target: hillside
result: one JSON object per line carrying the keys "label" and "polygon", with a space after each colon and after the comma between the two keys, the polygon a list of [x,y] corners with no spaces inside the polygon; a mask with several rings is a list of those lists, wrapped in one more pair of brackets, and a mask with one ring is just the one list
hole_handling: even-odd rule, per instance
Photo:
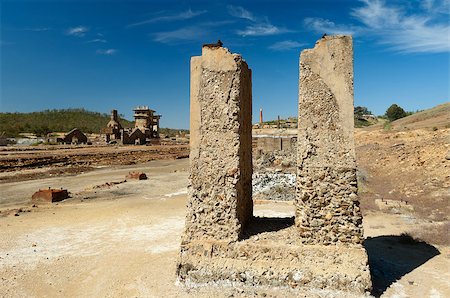
{"label": "hillside", "polygon": [[450,128],[450,103],[446,103],[437,106],[433,108],[419,112],[409,116],[397,120],[392,122],[392,128],[398,130],[405,128],[411,129],[440,128]]}
{"label": "hillside", "polygon": [[420,129],[435,129],[450,128],[450,103],[446,103],[437,106],[433,108],[418,112],[411,115],[394,121],[390,123],[386,123],[386,121],[381,121],[377,124],[366,128],[366,130],[377,130],[383,127],[387,130],[393,130],[398,131]]}
{"label": "hillside", "polygon": [[[355,138],[359,180],[358,191],[360,196],[362,209],[367,211],[380,209],[379,203],[383,208],[392,208],[388,204],[393,204],[400,207],[393,207],[390,212],[398,212],[398,208],[408,208],[417,217],[443,224],[448,228],[450,210],[448,189],[450,185],[449,181],[450,154],[448,142],[448,136],[450,132],[450,104],[446,103],[389,123],[379,124],[355,130]],[[417,237],[435,244],[448,243],[448,237],[440,236],[436,226],[428,230],[412,231]]]}
{"label": "hillside", "polygon": [[[8,137],[12,137],[16,136],[20,133],[34,133],[37,135],[44,135],[50,132],[66,132],[76,127],[87,133],[98,133],[107,124],[110,119],[108,114],[89,111],[82,109],[64,109],[58,110],[46,110],[38,112],[24,113],[0,113],[0,134],[3,133]],[[126,119],[121,118],[121,124],[125,127],[130,127],[134,124]]]}
{"label": "hillside", "polygon": [[[0,113],[0,135],[4,134],[7,137],[15,137],[22,133],[33,133],[39,136],[45,135],[50,132],[67,132],[76,127],[87,133],[99,133],[106,125],[110,119],[110,115],[105,113],[94,112],[83,109],[62,109],[58,110],[54,109],[37,112],[25,113]],[[119,116],[121,125],[126,128],[134,126],[134,122],[125,119]],[[165,128],[161,128],[161,132],[170,135],[174,133],[178,133],[179,130]]]}

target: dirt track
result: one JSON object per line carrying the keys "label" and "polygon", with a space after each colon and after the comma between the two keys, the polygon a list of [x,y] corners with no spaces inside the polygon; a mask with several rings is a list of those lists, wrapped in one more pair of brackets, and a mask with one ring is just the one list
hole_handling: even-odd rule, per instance
{"label": "dirt track", "polygon": [[[96,170],[69,178],[59,177],[33,180],[25,183],[3,183],[0,204],[4,210],[19,206],[28,206],[16,216],[10,214],[0,218],[0,275],[2,279],[0,291],[6,297],[40,296],[61,297],[227,297],[232,294],[236,296],[293,296],[301,294],[279,289],[209,288],[186,290],[175,286],[175,267],[181,233],[184,225],[188,159],[154,161],[138,166],[120,166]],[[413,217],[369,212],[364,221],[366,237],[371,236],[366,242],[378,291],[385,297],[445,297],[450,295],[449,248],[417,243],[407,243],[402,237],[394,236],[426,223]],[[57,205],[32,207],[26,203],[33,191],[43,184],[55,187],[66,187],[74,194],[72,198]],[[272,202],[256,205],[255,215],[274,216],[291,216],[293,211],[289,202]],[[108,188],[94,189],[93,186],[122,179],[129,170],[143,170],[149,176],[148,180],[122,183]],[[341,297],[336,293],[315,292],[303,293],[304,297]]]}

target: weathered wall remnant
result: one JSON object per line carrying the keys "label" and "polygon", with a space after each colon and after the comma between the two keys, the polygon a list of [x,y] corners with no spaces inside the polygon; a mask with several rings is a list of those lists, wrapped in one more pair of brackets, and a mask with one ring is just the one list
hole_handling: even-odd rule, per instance
{"label": "weathered wall remnant", "polygon": [[298,156],[297,191],[298,195],[296,203],[297,207],[296,221],[302,240],[305,244],[325,244],[348,243],[358,244],[362,242],[363,233],[362,226],[362,217],[357,198],[357,184],[354,142],[353,91],[353,57],[352,38],[348,36],[326,36],[318,41],[314,48],[302,51],[300,58],[300,86],[299,109]]}
{"label": "weathered wall remnant", "polygon": [[232,54],[225,48],[218,46],[202,46],[202,56],[191,58],[191,149],[190,160],[191,164],[189,192],[189,205],[186,223],[186,231],[183,241],[188,242],[197,239],[211,239],[233,241],[237,241],[245,225],[252,216],[251,178],[252,174],[251,148],[252,144],[251,127],[251,71],[240,55]]}
{"label": "weathered wall remnant", "polygon": [[65,138],[59,138],[58,137],[57,142],[61,143],[70,144],[86,144],[88,143],[88,139],[86,135],[77,128],[74,128],[63,137]]}
{"label": "weathered wall remnant", "polygon": [[283,135],[253,135],[253,145],[254,153],[260,154],[264,152],[281,151],[288,151],[290,152],[295,150],[296,146],[297,136]]}
{"label": "weathered wall remnant", "polygon": [[371,288],[371,283],[367,255],[361,244],[362,235],[361,216],[356,198],[356,179],[353,137],[353,59],[351,36],[325,37],[317,43],[314,49],[304,51],[301,56],[301,84],[298,143],[299,148],[298,165],[298,197],[296,201],[296,225],[293,218],[264,218],[252,217],[251,178],[252,170],[251,151],[251,73],[241,56],[230,53],[219,45],[209,45],[203,48],[201,57],[193,57],[191,61],[191,162],[188,209],[177,269],[178,280],[186,285],[224,282],[253,286],[285,287],[316,291],[320,289],[351,292],[353,296],[360,296]]}
{"label": "weathered wall remnant", "polygon": [[136,127],[130,131],[126,130],[122,130],[122,135],[121,140],[123,144],[130,144],[141,145],[145,144],[147,139],[147,136],[140,128]]}

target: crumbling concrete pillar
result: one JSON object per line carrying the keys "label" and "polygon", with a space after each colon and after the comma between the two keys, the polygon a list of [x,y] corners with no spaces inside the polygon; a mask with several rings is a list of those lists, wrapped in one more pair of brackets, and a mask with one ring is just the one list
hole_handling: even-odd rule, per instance
{"label": "crumbling concrete pillar", "polygon": [[186,228],[183,242],[188,243],[194,240],[214,240],[235,241],[239,239],[245,225],[252,216],[253,211],[251,178],[252,174],[252,159],[251,112],[252,108],[251,77],[251,71],[240,55],[230,53],[227,49],[217,45],[207,45],[202,47],[202,56],[191,58],[191,85],[190,156],[190,177],[188,211],[186,222]]}
{"label": "crumbling concrete pillar", "polygon": [[358,244],[362,242],[363,233],[362,226],[362,217],[357,198],[357,184],[354,142],[353,89],[353,52],[351,36],[326,36],[318,41],[313,49],[309,49],[302,51],[300,58],[299,130],[298,135],[298,165],[297,182],[296,223],[304,244],[326,244],[347,243]]}
{"label": "crumbling concrete pillar", "polygon": [[251,72],[239,55],[233,55],[219,46],[203,47],[202,56],[191,58],[191,166],[187,218],[177,268],[178,281],[187,286],[206,284],[238,284],[251,287],[260,286],[298,289],[297,296],[308,297],[316,296],[317,290],[338,291],[352,293],[346,297],[359,297],[371,288],[367,254],[361,244],[362,235],[361,216],[356,198],[355,158],[353,140],[353,84],[352,45],[350,37],[338,36],[320,40],[314,49],[305,51],[301,54],[301,75],[298,182],[296,225],[289,226],[291,221],[283,221],[283,226],[276,230],[268,221],[255,217],[244,234],[243,228],[252,216],[251,183]]}

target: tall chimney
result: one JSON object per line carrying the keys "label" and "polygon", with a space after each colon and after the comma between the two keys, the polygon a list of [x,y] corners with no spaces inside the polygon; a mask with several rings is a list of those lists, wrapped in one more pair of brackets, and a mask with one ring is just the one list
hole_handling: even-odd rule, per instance
{"label": "tall chimney", "polygon": [[114,109],[114,110],[111,111],[111,120],[116,121],[117,123],[118,119],[118,111]]}
{"label": "tall chimney", "polygon": [[263,124],[263,111],[261,107],[260,109],[260,124],[261,128]]}

